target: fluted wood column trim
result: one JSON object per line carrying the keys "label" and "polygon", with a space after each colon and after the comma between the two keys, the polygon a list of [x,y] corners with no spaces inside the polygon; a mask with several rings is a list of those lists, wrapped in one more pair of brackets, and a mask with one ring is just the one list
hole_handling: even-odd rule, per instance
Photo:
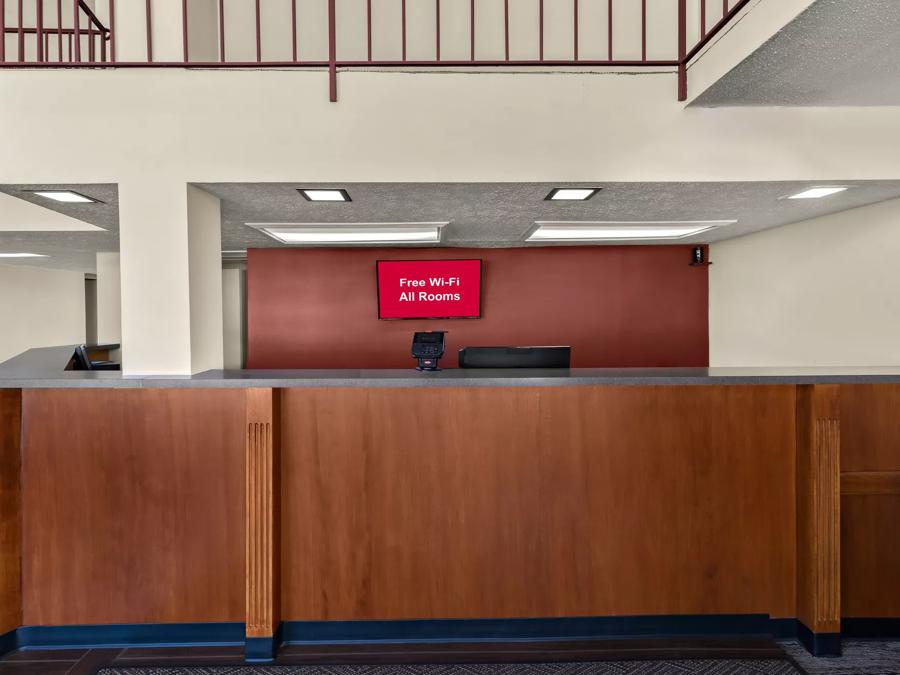
{"label": "fluted wood column trim", "polygon": [[840,634],[841,617],[840,594],[840,438],[840,385],[802,385],[797,389],[797,420],[798,576],[798,618],[815,634]]}
{"label": "fluted wood column trim", "polygon": [[280,596],[280,402],[279,389],[250,388],[246,390],[246,632],[247,638],[268,638],[275,634],[281,621]]}

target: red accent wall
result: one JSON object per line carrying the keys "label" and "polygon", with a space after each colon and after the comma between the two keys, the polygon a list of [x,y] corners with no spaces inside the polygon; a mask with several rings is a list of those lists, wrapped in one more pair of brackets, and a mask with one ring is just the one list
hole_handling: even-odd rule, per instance
{"label": "red accent wall", "polygon": [[[457,350],[463,346],[520,345],[572,345],[575,367],[708,366],[708,268],[690,266],[691,246],[584,246],[504,249],[253,249],[248,252],[248,368],[411,368],[415,364],[410,354],[412,334],[415,330],[448,329],[444,367],[457,367]],[[379,259],[439,259],[444,258],[481,258],[484,262],[482,319],[379,321],[377,315],[375,262]]]}

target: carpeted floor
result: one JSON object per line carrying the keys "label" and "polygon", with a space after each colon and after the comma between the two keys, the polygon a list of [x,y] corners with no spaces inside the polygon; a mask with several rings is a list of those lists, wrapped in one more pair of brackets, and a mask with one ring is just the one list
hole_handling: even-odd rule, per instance
{"label": "carpeted floor", "polygon": [[[546,663],[474,665],[391,665],[369,666],[350,665],[330,666],[250,666],[240,665],[200,667],[161,666],[152,667],[120,666],[102,668],[97,675],[696,675],[797,675],[802,672],[787,661],[752,659],[696,659],[672,661],[605,661],[585,663]],[[839,658],[815,658],[809,655],[796,640],[779,642],[786,653],[809,675],[900,675],[900,640],[844,640],[844,655]]]}
{"label": "carpeted floor", "polygon": [[797,641],[786,641],[778,643],[810,675],[900,675],[900,640],[862,640],[844,639],[843,644],[843,655],[839,658],[813,658]]}
{"label": "carpeted floor", "polygon": [[198,667],[186,668],[170,667],[148,668],[106,668],[98,671],[98,675],[803,675],[787,660],[723,660],[699,659],[672,661],[623,661],[576,663],[461,665],[343,666],[272,666]]}

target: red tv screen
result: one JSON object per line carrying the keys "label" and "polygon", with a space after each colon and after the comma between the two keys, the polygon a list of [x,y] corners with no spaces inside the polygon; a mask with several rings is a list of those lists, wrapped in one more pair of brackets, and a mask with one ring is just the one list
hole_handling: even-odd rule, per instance
{"label": "red tv screen", "polygon": [[482,261],[478,259],[459,260],[405,260],[377,261],[378,305],[378,319],[418,319],[481,318],[481,275]]}

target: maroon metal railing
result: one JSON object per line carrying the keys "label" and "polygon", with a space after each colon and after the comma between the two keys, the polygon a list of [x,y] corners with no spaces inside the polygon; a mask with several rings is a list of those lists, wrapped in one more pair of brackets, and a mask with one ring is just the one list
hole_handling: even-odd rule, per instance
{"label": "maroon metal railing", "polygon": [[[0,66],[77,65],[108,66],[115,62],[115,43],[113,31],[102,23],[85,0],[56,0],[52,17],[44,16],[49,2],[30,0],[0,0],[0,34],[3,38],[0,42]],[[8,58],[6,35],[15,35],[15,60]],[[14,7],[15,18],[12,26],[8,25],[7,10],[10,5]],[[25,14],[27,8],[33,16],[33,25],[25,25]],[[114,0],[110,0],[109,15],[112,23],[115,19]]]}
{"label": "maroon metal railing", "polygon": [[[79,67],[116,68],[131,67],[216,68],[267,67],[328,68],[331,101],[337,100],[337,70],[359,67],[418,67],[581,66],[670,67],[678,70],[678,100],[687,99],[687,70],[691,61],[750,0],[722,0],[722,15],[714,25],[708,26],[708,3],[719,0],[699,0],[699,38],[693,46],[688,44],[688,0],[678,0],[677,33],[677,54],[661,59],[648,59],[648,0],[627,0],[640,3],[640,59],[617,59],[614,54],[615,0],[606,0],[606,58],[584,58],[579,0],[538,0],[538,17],[536,31],[537,52],[532,59],[510,58],[510,0],[503,0],[503,59],[480,59],[476,57],[477,0],[469,1],[469,59],[442,59],[441,0],[400,0],[400,59],[373,58],[373,21],[372,0],[366,0],[365,60],[343,59],[338,57],[336,0],[320,0],[327,4],[328,44],[327,59],[302,59],[299,50],[297,0],[291,0],[290,59],[264,60],[261,0],[251,0],[255,21],[255,60],[227,60],[226,55],[226,2],[217,0],[217,60],[191,59],[189,0],[182,0],[181,15],[182,61],[155,61],[153,50],[154,25],[153,0],[145,0],[146,60],[118,61],[116,57],[116,0],[96,0],[106,4],[106,26],[84,0],[56,0],[55,17],[44,17],[47,0],[0,0],[0,68],[29,67]],[[545,4],[572,2],[572,52],[569,58],[545,58]],[[408,59],[408,3],[434,2],[434,59]],[[17,1],[16,25],[6,25],[6,7]],[[15,59],[7,55],[6,35],[15,35]],[[25,26],[25,8],[33,9],[34,26]]]}

